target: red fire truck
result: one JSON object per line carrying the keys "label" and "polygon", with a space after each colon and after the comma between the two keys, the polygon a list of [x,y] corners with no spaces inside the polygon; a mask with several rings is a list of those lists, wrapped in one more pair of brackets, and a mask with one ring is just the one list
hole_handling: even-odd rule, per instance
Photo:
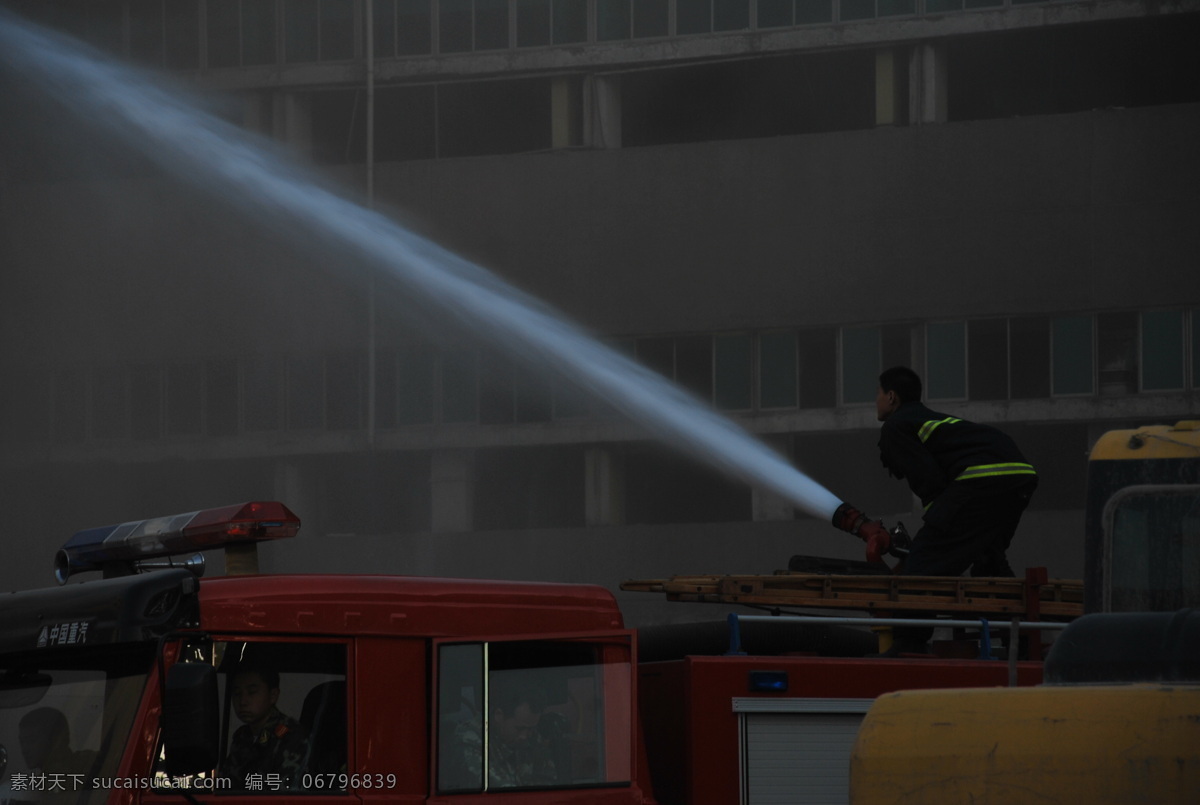
{"label": "red fire truck", "polygon": [[[81,531],[64,545],[55,564],[60,583],[83,570],[105,570],[105,578],[0,597],[0,739],[6,764],[0,801],[96,803],[241,802],[545,803],[727,805],[764,802],[845,801],[850,747],[862,715],[878,695],[903,689],[1038,683],[1042,663],[962,658],[869,658],[878,644],[869,631],[790,622],[732,624],[739,639],[708,654],[694,647],[673,651],[647,643],[639,663],[639,636],[625,625],[612,593],[595,586],[384,576],[257,574],[251,550],[257,541],[295,535],[300,520],[281,503],[259,502]],[[236,675],[250,667],[277,672],[275,705],[304,745],[281,766],[231,776],[230,746],[241,724],[233,701]],[[828,595],[833,576],[817,580],[818,592],[804,588],[817,576],[715,579],[733,589],[709,594],[731,601],[784,600],[805,607],[822,596],[843,606],[904,608],[890,576],[876,580],[877,595]],[[199,578],[191,569],[153,559],[228,545],[227,577]]]}

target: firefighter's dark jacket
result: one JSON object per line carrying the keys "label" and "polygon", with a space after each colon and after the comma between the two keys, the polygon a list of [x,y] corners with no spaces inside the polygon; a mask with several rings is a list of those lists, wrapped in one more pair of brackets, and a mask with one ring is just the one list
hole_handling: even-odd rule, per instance
{"label": "firefighter's dark jacket", "polygon": [[911,489],[927,508],[953,481],[967,481],[1008,476],[1036,476],[1035,470],[1026,460],[1010,437],[993,427],[964,420],[931,410],[919,402],[904,402],[883,423],[879,443],[880,459],[893,477],[907,480]]}

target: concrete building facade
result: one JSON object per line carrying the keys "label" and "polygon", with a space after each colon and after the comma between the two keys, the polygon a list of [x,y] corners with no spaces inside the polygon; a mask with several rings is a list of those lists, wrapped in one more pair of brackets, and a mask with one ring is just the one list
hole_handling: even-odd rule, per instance
{"label": "concrete building facade", "polygon": [[[876,462],[875,377],[887,365],[910,364],[925,376],[930,406],[1008,430],[1039,469],[1042,483],[1013,548],[1014,566],[1048,565],[1053,576],[1079,577],[1087,448],[1108,428],[1194,418],[1200,406],[1200,2],[953,0],[166,0],[4,4],[167,77],[173,87],[296,159],[336,190],[473,260],[721,411],[840,497],[915,531],[920,507]],[[0,580],[10,590],[48,583],[53,549],[80,528],[265,497],[285,500],[306,522],[295,544],[264,549],[267,569],[373,571],[599,582],[682,573],[771,572],[799,553],[858,559],[860,545],[782,499],[679,452],[498,337],[484,340],[311,230],[263,220],[253,197],[223,198],[151,165],[143,146],[80,121],[68,90],[54,99],[12,78],[4,81],[0,175],[2,489],[11,555]],[[697,617],[632,595],[624,602],[632,623]]]}

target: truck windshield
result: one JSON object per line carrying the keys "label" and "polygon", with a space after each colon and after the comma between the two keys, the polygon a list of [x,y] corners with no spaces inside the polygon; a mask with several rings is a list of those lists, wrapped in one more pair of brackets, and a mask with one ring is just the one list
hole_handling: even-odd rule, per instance
{"label": "truck windshield", "polygon": [[115,776],[149,671],[153,668],[154,646],[142,645],[70,651],[55,650],[0,656],[0,741],[7,764],[0,777],[0,803],[98,803],[106,801],[111,789],[104,781]]}

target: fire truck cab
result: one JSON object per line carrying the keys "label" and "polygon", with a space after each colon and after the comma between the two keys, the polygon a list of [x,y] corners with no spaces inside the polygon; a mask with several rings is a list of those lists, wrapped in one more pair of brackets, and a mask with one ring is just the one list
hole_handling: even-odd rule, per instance
{"label": "fire truck cab", "polygon": [[[187,569],[167,569],[6,596],[0,602],[5,628],[0,638],[0,738],[8,758],[6,799],[11,802],[178,802],[181,796],[226,802],[303,801],[452,802],[487,794],[495,801],[645,803],[636,755],[634,643],[609,592],[591,586],[369,576],[236,576],[199,580]],[[277,673],[277,709],[295,721],[304,747],[273,768],[230,776],[230,743],[241,724],[232,701],[235,675],[248,667]],[[59,572],[153,554],[150,543],[180,545],[189,529],[167,519],[120,525],[117,535],[83,532],[64,549]],[[210,541],[294,533],[300,522],[281,504],[252,504],[191,516],[208,522]],[[537,728],[537,739],[503,745],[495,728],[518,711],[534,717],[519,729]]]}

